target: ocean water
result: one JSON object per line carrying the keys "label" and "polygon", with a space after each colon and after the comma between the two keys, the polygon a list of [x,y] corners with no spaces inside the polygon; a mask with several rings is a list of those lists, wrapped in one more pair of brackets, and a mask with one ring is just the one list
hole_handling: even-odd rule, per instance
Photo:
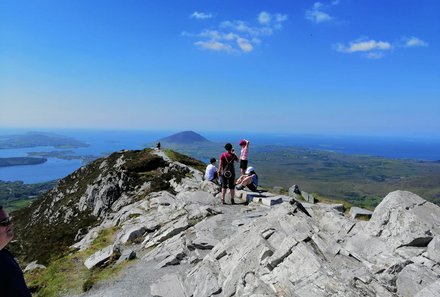
{"label": "ocean water", "polygon": [[[123,149],[128,149],[133,150],[138,149],[142,149],[149,146],[157,139],[170,135],[169,132],[129,131],[109,131],[75,130],[51,130],[46,132],[50,132],[72,137],[88,144],[88,147],[77,148],[59,149],[52,147],[39,147],[15,149],[0,149],[0,157],[21,157],[26,156],[31,152],[40,152],[61,151],[66,150],[73,151],[72,155],[82,156],[87,155],[101,157]],[[35,165],[0,167],[0,180],[7,181],[15,181],[20,180],[26,183],[35,183],[44,182],[65,177],[66,176],[84,165],[81,160],[77,159],[73,160],[67,160],[55,158],[48,158],[47,162]],[[21,130],[0,130],[0,135],[20,134],[28,132]]]}
{"label": "ocean water", "polygon": [[[331,151],[339,153],[378,156],[400,159],[413,159],[429,161],[440,161],[440,138],[408,138],[341,136],[329,136],[307,135],[247,133],[231,133],[199,132],[205,137],[212,141],[221,144],[228,142],[237,143],[243,138],[247,138],[255,145],[269,145],[292,146]],[[67,149],[73,151],[75,156],[88,155],[100,157],[122,149],[140,149],[153,146],[156,140],[170,135],[177,131],[111,131],[77,130],[46,131],[69,136],[87,143],[88,147],[72,149]],[[35,165],[4,167],[0,167],[0,180],[7,181],[21,180],[27,183],[38,183],[65,177],[83,165],[81,160],[66,160],[49,157],[46,163]],[[51,147],[36,147],[21,149],[0,149],[0,157],[26,156],[30,152],[44,152],[61,150]],[[11,131],[0,129],[0,135],[27,132],[21,130]],[[219,145],[221,151],[223,145]]]}

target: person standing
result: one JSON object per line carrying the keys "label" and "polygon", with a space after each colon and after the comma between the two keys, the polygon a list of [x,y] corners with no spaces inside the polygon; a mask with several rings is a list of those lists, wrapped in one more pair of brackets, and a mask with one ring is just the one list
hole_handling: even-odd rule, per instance
{"label": "person standing", "polygon": [[249,141],[245,139],[242,139],[239,143],[240,148],[241,146],[240,159],[240,165],[241,175],[244,175],[246,170],[248,166],[248,159],[249,145]]}
{"label": "person standing", "polygon": [[10,252],[4,248],[11,241],[14,235],[13,232],[13,225],[11,219],[3,208],[4,207],[0,206],[0,296],[5,297],[32,297],[26,285],[22,271]]}
{"label": "person standing", "polygon": [[221,154],[218,173],[221,178],[221,184],[222,188],[221,197],[222,204],[225,204],[225,198],[227,189],[229,189],[231,197],[231,204],[235,204],[234,197],[235,199],[235,169],[234,162],[238,161],[238,158],[233,148],[231,143],[227,143],[224,147],[226,151]]}

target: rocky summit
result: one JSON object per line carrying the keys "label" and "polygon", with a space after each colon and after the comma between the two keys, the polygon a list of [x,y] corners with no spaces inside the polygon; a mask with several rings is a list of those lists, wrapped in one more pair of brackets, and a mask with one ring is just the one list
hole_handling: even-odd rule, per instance
{"label": "rocky summit", "polygon": [[44,240],[31,240],[44,227],[44,238],[61,239],[56,252],[77,253],[88,250],[103,229],[116,230],[111,243],[87,256],[82,264],[88,269],[107,269],[120,266],[122,271],[113,277],[84,287],[85,292],[59,292],[63,296],[124,296],[178,297],[237,296],[257,297],[270,296],[296,296],[301,297],[338,296],[429,297],[440,296],[440,208],[410,192],[396,191],[387,195],[373,213],[369,221],[355,219],[335,205],[306,203],[300,195],[293,192],[288,196],[268,192],[256,193],[236,191],[241,205],[222,205],[215,185],[202,180],[201,164],[187,158],[177,159],[161,151],[146,150],[135,152],[118,152],[105,159],[100,159],[74,173],[29,208],[18,214],[23,228],[20,239],[23,243],[22,250],[27,253],[26,260],[46,264],[50,263],[50,253],[55,253],[52,247],[42,251]]}

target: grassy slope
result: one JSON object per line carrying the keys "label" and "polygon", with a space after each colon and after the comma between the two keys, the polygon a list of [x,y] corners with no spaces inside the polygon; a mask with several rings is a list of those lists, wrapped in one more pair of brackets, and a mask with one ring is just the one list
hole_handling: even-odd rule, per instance
{"label": "grassy slope", "polygon": [[103,268],[96,268],[89,270],[83,264],[87,258],[97,251],[113,243],[117,228],[113,227],[102,231],[87,250],[80,252],[73,252],[51,261],[47,268],[43,270],[38,269],[25,274],[26,281],[30,290],[34,292],[33,296],[55,297],[67,292],[77,294],[90,288],[95,282],[112,277],[124,267],[122,266]]}
{"label": "grassy slope", "polygon": [[57,181],[53,181],[44,183],[30,184],[25,184],[19,181],[12,182],[8,182],[0,181],[0,204],[4,206],[8,212],[14,211],[28,205],[37,197],[56,186]]}
{"label": "grassy slope", "polygon": [[[333,199],[340,200],[345,200],[357,206],[370,208],[376,206],[386,194],[397,189],[411,191],[435,203],[440,205],[440,162],[422,162],[411,160],[396,160],[377,157],[339,154],[330,152],[283,146],[251,146],[249,158],[249,165],[254,166],[259,176],[261,185],[268,187],[281,186],[287,189],[294,184],[299,185],[300,189]],[[169,147],[180,152],[205,161],[212,157],[218,158],[223,150],[222,144],[213,143],[200,145],[180,145],[163,143],[164,147]]]}

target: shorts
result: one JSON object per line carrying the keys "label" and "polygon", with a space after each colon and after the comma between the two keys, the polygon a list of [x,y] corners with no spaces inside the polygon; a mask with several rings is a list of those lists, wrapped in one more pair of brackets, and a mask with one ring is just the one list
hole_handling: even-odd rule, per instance
{"label": "shorts", "polygon": [[257,191],[257,186],[253,183],[250,184],[246,186],[253,192],[257,192],[258,190]]}
{"label": "shorts", "polygon": [[223,189],[227,189],[227,188],[231,189],[235,189],[235,175],[233,175],[229,178],[227,178],[222,175],[221,178],[221,185]]}
{"label": "shorts", "polygon": [[248,166],[248,160],[240,160],[240,169],[246,170]]}

